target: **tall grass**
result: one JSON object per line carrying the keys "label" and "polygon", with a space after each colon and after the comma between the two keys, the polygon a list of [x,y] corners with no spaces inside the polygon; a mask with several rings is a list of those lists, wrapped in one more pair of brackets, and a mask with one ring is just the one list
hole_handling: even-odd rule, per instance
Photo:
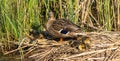
{"label": "tall grass", "polygon": [[112,30],[119,31],[120,29],[120,1],[118,0],[83,0],[0,0],[0,41],[22,41],[20,40],[27,35],[25,34],[29,34],[30,29],[32,29],[32,28],[40,32],[44,29],[43,24],[44,26],[47,21],[48,17],[48,12],[52,10],[53,11],[55,12],[55,17],[58,18],[66,18],[78,25],[82,25],[84,23],[89,24],[91,25],[102,29],[111,31]]}

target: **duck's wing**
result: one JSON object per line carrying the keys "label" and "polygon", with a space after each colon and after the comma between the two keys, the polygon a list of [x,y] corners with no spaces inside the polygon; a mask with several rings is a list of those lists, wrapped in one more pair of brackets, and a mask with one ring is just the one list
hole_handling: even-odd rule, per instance
{"label": "duck's wing", "polygon": [[66,30],[67,30],[71,32],[74,32],[80,29],[78,26],[74,25],[66,25],[65,31]]}
{"label": "duck's wing", "polygon": [[52,26],[54,29],[55,30],[62,34],[66,34],[70,32],[73,32],[79,29],[79,27],[73,23],[66,19],[59,19],[55,21]]}
{"label": "duck's wing", "polygon": [[66,23],[65,24],[64,30],[67,30],[71,32],[75,32],[76,30],[80,30],[80,27],[75,24],[72,22],[66,19],[64,19],[62,20]]}

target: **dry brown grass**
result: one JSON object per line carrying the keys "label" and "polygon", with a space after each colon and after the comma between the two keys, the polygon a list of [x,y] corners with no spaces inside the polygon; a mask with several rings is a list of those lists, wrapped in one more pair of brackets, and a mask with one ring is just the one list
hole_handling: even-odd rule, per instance
{"label": "dry brown grass", "polygon": [[62,60],[69,61],[95,61],[93,60],[100,61],[114,61],[118,60],[119,61],[120,59],[120,33],[118,32],[98,32],[100,33],[96,32],[92,32],[88,33],[84,33],[88,35],[86,36],[89,36],[91,40],[90,48],[85,50],[86,51],[82,51],[78,49],[75,47],[70,47],[72,46],[68,43],[71,41],[75,41],[74,39],[70,39],[65,41],[62,45],[53,40],[42,39],[38,39],[36,40],[37,42],[33,45],[35,46],[31,46],[28,50],[28,51],[25,55],[26,60],[41,61],[64,61]]}

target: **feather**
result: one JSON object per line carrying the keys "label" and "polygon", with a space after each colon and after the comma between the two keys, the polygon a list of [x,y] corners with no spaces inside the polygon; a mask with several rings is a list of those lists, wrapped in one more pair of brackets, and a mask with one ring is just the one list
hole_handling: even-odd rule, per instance
{"label": "feather", "polygon": [[46,30],[47,30],[49,34],[56,38],[61,38],[62,37],[63,38],[76,36],[76,34],[77,36],[76,31],[80,30],[80,28],[78,26],[67,19],[63,19],[62,17],[62,19],[58,19],[54,18],[54,14],[50,12],[50,16],[49,14],[50,17],[48,21],[46,26]]}
{"label": "feather", "polygon": [[61,34],[65,34],[70,33],[68,32],[70,31],[61,29],[60,32]]}

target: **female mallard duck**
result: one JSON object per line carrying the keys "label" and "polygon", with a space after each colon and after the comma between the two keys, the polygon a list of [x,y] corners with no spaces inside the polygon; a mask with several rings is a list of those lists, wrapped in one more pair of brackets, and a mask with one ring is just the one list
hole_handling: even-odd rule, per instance
{"label": "female mallard duck", "polygon": [[66,19],[55,19],[53,12],[49,12],[49,19],[46,25],[46,29],[48,33],[52,36],[56,38],[60,38],[60,41],[58,42],[62,42],[63,38],[72,37],[73,37],[77,36],[77,32],[81,29],[79,27],[70,21]]}

